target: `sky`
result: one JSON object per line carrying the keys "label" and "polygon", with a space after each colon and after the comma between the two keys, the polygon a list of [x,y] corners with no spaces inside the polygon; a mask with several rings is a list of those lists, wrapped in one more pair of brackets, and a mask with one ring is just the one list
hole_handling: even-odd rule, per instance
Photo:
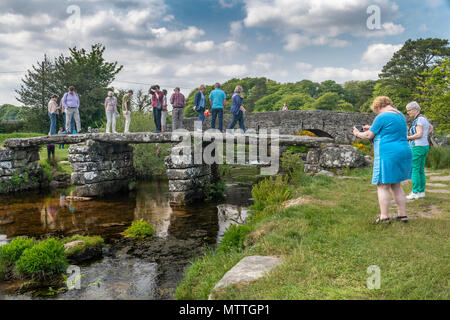
{"label": "sky", "polygon": [[116,89],[147,89],[153,83],[170,90],[178,85],[186,95],[201,84],[211,84],[235,78],[252,77],[266,77],[279,82],[294,82],[307,79],[319,82],[330,79],[340,83],[352,80],[377,79],[382,68],[407,39],[434,37],[449,40],[450,26],[450,0],[215,0],[1,0],[0,8],[0,104],[9,103],[18,105],[15,92],[27,70],[43,58],[44,54],[53,57],[68,53],[68,47],[87,48],[98,42],[106,46],[105,58],[110,61],[116,61],[124,67],[113,84]]}

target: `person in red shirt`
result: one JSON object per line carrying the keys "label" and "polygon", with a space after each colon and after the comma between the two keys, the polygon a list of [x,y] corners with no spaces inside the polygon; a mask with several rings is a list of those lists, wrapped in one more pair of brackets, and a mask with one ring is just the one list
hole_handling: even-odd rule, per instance
{"label": "person in red shirt", "polygon": [[173,126],[172,130],[174,131],[178,129],[183,129],[184,108],[186,105],[186,100],[184,96],[180,91],[179,87],[175,88],[174,93],[171,97],[170,101],[173,107],[172,116],[172,120]]}
{"label": "person in red shirt", "polygon": [[160,86],[158,85],[153,85],[149,90],[149,94],[152,95],[152,104],[154,119],[155,124],[156,128],[156,133],[161,133],[162,131],[162,126],[161,121],[162,111],[164,99],[164,95],[162,91],[160,90]]}

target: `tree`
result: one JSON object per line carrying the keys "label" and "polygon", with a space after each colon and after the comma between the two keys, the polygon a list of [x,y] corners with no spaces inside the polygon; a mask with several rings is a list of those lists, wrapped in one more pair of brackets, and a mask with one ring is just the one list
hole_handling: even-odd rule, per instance
{"label": "tree", "polygon": [[79,50],[75,47],[70,49],[70,57],[61,56],[57,59],[56,66],[59,86],[62,90],[66,89],[70,86],[74,86],[80,99],[80,116],[83,127],[94,126],[98,126],[99,122],[104,118],[104,102],[108,91],[111,90],[110,85],[115,80],[115,76],[122,70],[123,66],[118,66],[118,62],[107,62],[103,56],[106,48],[100,44],[96,44],[91,47],[91,51],[87,52],[84,48]]}
{"label": "tree", "polygon": [[431,70],[445,58],[450,58],[450,53],[449,42],[445,39],[432,38],[424,39],[420,39],[414,40],[409,39],[399,51],[395,53],[393,57],[383,68],[379,78],[388,81],[390,85],[397,89],[397,92],[401,94],[401,99],[410,101],[413,99],[416,89],[419,84],[423,73]]}
{"label": "tree", "polygon": [[307,94],[303,93],[295,93],[293,94],[289,94],[283,95],[281,99],[275,104],[275,110],[273,111],[278,111],[282,110],[283,105],[286,104],[289,110],[299,110],[303,109],[305,105],[315,102],[313,98]]}
{"label": "tree", "polygon": [[151,97],[147,94],[141,89],[135,93],[134,104],[134,110],[137,111],[141,112],[145,110],[151,103]]}
{"label": "tree", "polygon": [[301,81],[296,83],[296,86],[300,92],[307,94],[314,98],[318,98],[321,92],[321,87],[319,83],[313,82],[309,80],[303,80]]}
{"label": "tree", "polygon": [[329,80],[325,81],[320,84],[320,88],[319,90],[321,95],[329,92],[338,94],[341,98],[344,96],[344,91],[343,87],[339,84],[332,80]]}
{"label": "tree", "polygon": [[441,63],[432,70],[423,72],[419,79],[418,91],[415,97],[422,107],[425,114],[432,120],[436,121],[439,126],[439,131],[448,132],[450,128],[450,60],[446,58]]}
{"label": "tree", "polygon": [[408,88],[395,86],[391,82],[384,80],[377,82],[373,91],[373,95],[371,99],[370,99],[361,107],[360,112],[372,112],[370,107],[376,97],[381,96],[387,96],[392,100],[394,104],[400,111],[405,112],[407,104],[413,100],[409,96],[409,92]]}
{"label": "tree", "polygon": [[23,116],[27,119],[26,128],[31,131],[40,132],[46,132],[48,129],[47,121],[43,121],[48,119],[47,110],[48,102],[50,101],[51,95],[57,92],[56,82],[55,65],[45,54],[44,59],[28,70],[19,89],[15,91],[19,96],[15,98],[27,108],[23,110]]}
{"label": "tree", "polygon": [[321,96],[316,100],[312,103],[306,106],[306,108],[322,110],[333,110],[337,109],[339,104],[341,100],[339,95],[337,93],[333,92],[327,92]]}
{"label": "tree", "polygon": [[374,88],[377,82],[375,81],[369,80],[367,81],[350,81],[345,83],[343,87],[344,87],[344,100],[353,105],[355,107],[351,110],[354,111],[359,112],[364,103],[372,98],[373,94]]}

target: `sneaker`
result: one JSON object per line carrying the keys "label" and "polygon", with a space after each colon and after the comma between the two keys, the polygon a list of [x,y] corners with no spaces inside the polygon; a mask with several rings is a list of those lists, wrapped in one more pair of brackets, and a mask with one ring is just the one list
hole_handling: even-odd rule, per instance
{"label": "sneaker", "polygon": [[418,197],[419,199],[424,198],[426,197],[426,193],[424,192],[420,193],[419,192]]}
{"label": "sneaker", "polygon": [[413,192],[405,198],[408,200],[415,200],[419,199],[419,194],[413,193]]}

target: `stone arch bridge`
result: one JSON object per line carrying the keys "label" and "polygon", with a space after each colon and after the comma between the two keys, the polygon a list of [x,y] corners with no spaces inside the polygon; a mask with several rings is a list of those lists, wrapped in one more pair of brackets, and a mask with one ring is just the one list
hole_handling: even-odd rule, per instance
{"label": "stone arch bridge", "polygon": [[[130,134],[100,134],[60,135],[21,139],[11,139],[4,142],[4,148],[0,148],[0,193],[11,193],[40,188],[42,175],[39,163],[39,150],[42,146],[53,143],[72,145],[69,149],[69,161],[73,170],[71,181],[76,188],[77,195],[86,197],[99,196],[116,193],[129,188],[135,177],[133,162],[133,144],[159,143],[172,144],[172,155],[165,159],[169,184],[171,203],[180,204],[202,199],[205,185],[216,182],[217,176],[217,165],[197,161],[193,155],[188,161],[180,161],[186,153],[186,145],[179,147],[182,136],[170,133],[132,133]],[[366,116],[352,118],[336,112],[333,116],[329,114],[321,122],[316,119],[306,125],[308,117],[319,116],[309,112],[280,112],[275,114],[270,113],[262,115],[248,115],[246,122],[251,126],[256,122],[260,132],[267,127],[269,135],[265,140],[270,146],[269,154],[279,163],[279,155],[274,154],[279,147],[294,146],[304,146],[310,148],[306,158],[305,170],[309,172],[318,172],[323,169],[365,166],[365,159],[351,146],[334,144],[333,132],[338,140],[350,141],[349,137],[353,124],[370,123],[370,118]],[[221,134],[201,144],[201,153],[211,146],[231,141],[235,144],[251,145],[261,141],[261,135],[250,133],[245,135]],[[285,133],[306,130],[317,130],[318,137],[299,136]],[[192,153],[195,149],[194,132],[185,132],[191,139],[188,144]],[[263,167],[274,164],[258,161],[245,164]],[[271,129],[281,130],[281,134],[275,139],[270,138]],[[292,119],[295,115],[303,119],[299,124],[295,125]],[[190,119],[185,119],[187,127],[195,122]],[[230,164],[236,164],[234,157]],[[263,122],[267,118],[271,121]]]}

